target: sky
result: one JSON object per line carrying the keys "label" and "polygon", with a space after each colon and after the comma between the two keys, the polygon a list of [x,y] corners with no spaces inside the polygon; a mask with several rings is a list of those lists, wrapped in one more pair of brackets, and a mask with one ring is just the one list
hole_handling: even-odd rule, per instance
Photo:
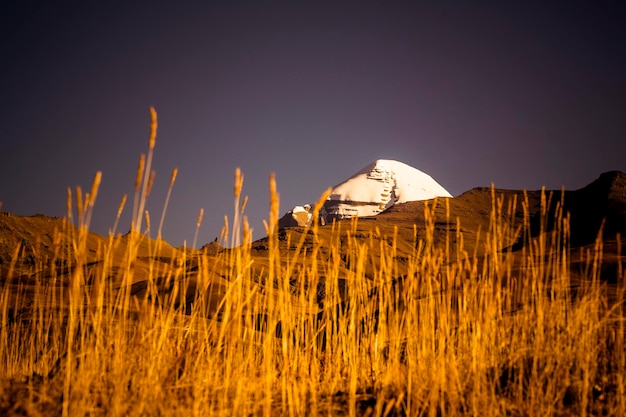
{"label": "sky", "polygon": [[226,216],[233,218],[233,177],[238,166],[244,174],[243,194],[249,197],[246,211],[255,239],[265,236],[262,222],[269,214],[268,177],[275,172],[282,214],[294,206],[316,201],[326,188],[334,186],[376,159],[396,159],[427,173],[455,196],[479,185],[515,189],[579,189],[609,170],[626,170],[626,15],[619,2],[471,2],[263,1],[141,2],[91,1],[29,2],[9,0],[0,3],[0,210],[22,215],[66,216],[67,187],[88,189],[97,170],[103,173],[90,229],[105,236],[112,229],[122,195],[129,195],[118,232],[129,229],[136,171],[140,155],[147,152],[151,105],[157,110],[159,125],[153,164],[156,176],[147,206],[151,220],[151,236],[155,238],[173,168],[179,168],[161,234],[174,246],[193,243],[199,209],[205,209],[197,247],[218,237]]}

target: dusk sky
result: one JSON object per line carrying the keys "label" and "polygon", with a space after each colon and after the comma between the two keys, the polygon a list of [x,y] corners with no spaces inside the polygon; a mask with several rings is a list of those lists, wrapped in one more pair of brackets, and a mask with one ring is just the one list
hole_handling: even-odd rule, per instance
{"label": "dusk sky", "polygon": [[338,184],[375,159],[396,159],[427,173],[455,196],[480,185],[514,189],[581,188],[608,170],[626,170],[626,16],[620,2],[389,2],[258,1],[188,2],[36,2],[4,0],[0,7],[0,210],[22,215],[66,216],[66,187],[89,189],[96,170],[104,172],[91,230],[106,235],[114,222],[119,201],[125,193],[129,198],[119,231],[128,231],[136,170],[140,154],[147,151],[150,105],[157,110],[160,122],[153,164],[157,178],[148,205],[155,237],[172,169],[179,168],[162,236],[174,246],[192,243],[199,209],[206,210],[197,246],[218,237],[224,215],[233,216],[233,171],[240,166],[245,176],[243,194],[249,196],[247,212],[256,239],[265,236],[261,220],[268,218],[268,176],[275,171],[281,199],[281,214],[298,204],[314,202],[326,188]]}

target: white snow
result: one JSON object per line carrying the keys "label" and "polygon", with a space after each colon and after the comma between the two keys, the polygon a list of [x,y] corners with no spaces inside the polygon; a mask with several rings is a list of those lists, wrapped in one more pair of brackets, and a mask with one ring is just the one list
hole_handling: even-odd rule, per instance
{"label": "white snow", "polygon": [[325,205],[327,215],[331,218],[344,218],[356,216],[370,216],[375,215],[398,203],[431,199],[437,197],[452,197],[452,195],[429,175],[400,161],[379,159],[360,170],[345,181],[335,186]]}
{"label": "white snow", "polygon": [[[324,224],[336,219],[340,219],[358,216],[371,216],[376,215],[397,203],[431,199],[437,197],[452,197],[452,195],[429,175],[419,170],[401,162],[393,160],[379,159],[367,165],[349,178],[333,188],[329,197],[320,211],[320,223]],[[300,226],[309,226],[312,221],[311,205],[296,206],[285,215],[290,225],[296,223]]]}
{"label": "white snow", "polygon": [[303,206],[295,206],[290,212],[293,219],[300,226],[311,225],[312,214],[310,211],[311,205],[307,204]]}

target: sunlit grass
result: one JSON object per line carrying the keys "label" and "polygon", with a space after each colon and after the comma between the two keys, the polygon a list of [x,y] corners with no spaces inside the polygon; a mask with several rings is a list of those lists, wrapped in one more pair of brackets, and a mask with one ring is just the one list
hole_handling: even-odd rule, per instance
{"label": "sunlit grass", "polygon": [[[157,131],[154,111],[149,151],[139,164],[131,234],[115,236],[116,224],[95,255],[88,252],[88,229],[101,175],[97,174],[89,193],[68,193],[68,225],[55,236],[57,259],[71,259],[71,267],[36,266],[33,270],[46,271],[27,278],[12,265],[0,289],[0,388],[0,413],[21,415],[261,415],[265,416],[352,415],[626,415],[623,270],[610,294],[599,276],[603,250],[601,238],[587,255],[586,275],[574,282],[570,272],[569,221],[566,212],[549,213],[549,195],[543,196],[541,233],[531,235],[527,201],[505,205],[494,190],[490,228],[479,233],[480,256],[448,242],[434,242],[434,201],[426,205],[426,233],[407,243],[396,233],[387,237],[373,227],[365,238],[357,220],[322,226],[315,224],[303,234],[278,231],[279,200],[274,179],[270,179],[270,214],[266,223],[267,249],[262,255],[252,250],[252,234],[245,217],[246,198],[241,202],[243,175],[238,169],[235,176],[233,220],[227,220],[220,241],[229,248],[215,255],[193,251],[175,251],[159,238],[166,209],[160,217],[157,241],[146,238],[150,218],[144,210],[151,179],[150,165]],[[512,217],[518,203],[525,212],[524,227],[517,228],[502,218]],[[505,249],[513,242],[524,242],[517,254]],[[315,215],[326,198],[324,194],[313,210]],[[545,226],[554,215],[554,228]],[[13,259],[19,259],[19,245]]]}

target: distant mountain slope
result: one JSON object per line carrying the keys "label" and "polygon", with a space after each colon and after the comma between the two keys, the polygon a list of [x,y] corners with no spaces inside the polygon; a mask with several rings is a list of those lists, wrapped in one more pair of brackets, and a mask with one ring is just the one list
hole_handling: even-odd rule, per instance
{"label": "distant mountain slope", "polygon": [[[448,244],[452,253],[462,246],[465,253],[483,256],[485,242],[480,240],[489,229],[494,204],[503,207],[498,215],[510,225],[512,231],[517,231],[501,242],[503,250],[520,251],[523,247],[523,236],[538,236],[542,220],[548,231],[554,226],[554,212],[563,200],[563,209],[570,217],[570,245],[574,248],[593,245],[601,227],[606,248],[616,246],[619,235],[622,243],[626,235],[626,174],[618,171],[605,172],[588,185],[578,190],[561,192],[561,190],[547,191],[546,215],[542,216],[542,194],[540,190],[531,191],[492,189],[485,187],[474,188],[454,198],[438,198],[436,206],[433,200],[398,202],[403,200],[400,196],[394,205],[377,215],[361,217],[353,236],[357,238],[369,239],[376,235],[390,243],[389,236],[397,235],[398,259],[406,257],[427,234],[426,204],[432,212],[433,237],[436,244]],[[71,237],[77,235],[77,229],[63,218],[54,218],[41,215],[19,216],[0,212],[0,277],[6,276],[11,264],[16,264],[15,273],[31,275],[42,269],[73,266]],[[175,257],[184,257],[183,252],[162,241],[158,246],[156,241],[144,236],[139,241],[137,257],[140,262],[156,259],[167,264]],[[87,243],[87,263],[102,263],[102,248],[107,246],[109,238],[90,232]],[[306,227],[281,227],[279,240],[285,252],[291,251],[288,242],[297,242],[302,234],[307,241],[314,239]],[[116,236],[112,256],[120,263],[124,258],[130,236]],[[264,265],[262,259],[268,246],[267,239],[263,238],[252,243],[253,254],[259,257],[256,264]],[[319,230],[320,238],[329,244],[333,226],[329,224]],[[216,254],[224,249],[215,242],[205,248],[208,254]],[[337,220],[344,231],[351,229],[350,220]],[[522,233],[525,223],[530,228]],[[528,218],[524,219],[525,205]]]}
{"label": "distant mountain slope", "polygon": [[21,263],[33,265],[37,262],[48,264],[55,256],[56,251],[58,258],[62,258],[63,254],[59,252],[70,243],[60,238],[64,231],[71,232],[77,230],[63,218],[49,217],[44,215],[22,216],[17,216],[7,212],[0,212],[0,264],[7,268],[11,262],[19,246],[17,253]]}
{"label": "distant mountain slope", "polygon": [[[553,227],[555,209],[563,202],[563,214],[570,213],[571,245],[578,246],[593,243],[601,227],[605,237],[614,237],[618,233],[626,237],[626,174],[618,171],[610,171],[602,174],[590,184],[578,190],[546,190],[546,220],[548,231]],[[455,241],[456,219],[460,222],[465,245],[471,245],[472,238],[479,228],[484,232],[488,230],[493,201],[491,188],[485,187],[477,187],[447,201],[450,216],[446,216],[445,200],[439,200],[434,212],[435,216],[435,234],[442,240],[446,233]],[[522,227],[524,220],[523,202],[527,199],[531,235],[535,235],[539,232],[541,219],[541,190],[522,191],[518,190],[494,189],[492,194],[497,198],[502,199],[502,217],[512,220],[511,227]],[[401,225],[412,228],[415,223],[419,229],[424,227],[424,206],[432,202],[417,201],[404,204],[398,204],[377,216],[377,225],[387,224],[391,227]],[[515,210],[511,213],[513,217],[507,215],[508,208],[515,200]]]}
{"label": "distant mountain slope", "polygon": [[[427,204],[431,213],[432,237],[437,245],[448,245],[450,254],[456,254],[461,247],[468,257],[475,255],[482,258],[486,250],[484,237],[490,228],[493,207],[501,206],[500,214],[494,213],[502,223],[510,226],[509,236],[500,240],[499,250],[508,250],[517,253],[525,246],[524,236],[536,237],[540,234],[542,220],[545,224],[544,230],[552,231],[557,207],[563,202],[563,213],[570,216],[570,238],[569,243],[572,248],[573,263],[579,262],[583,252],[577,249],[592,248],[601,226],[606,255],[602,265],[603,271],[614,270],[620,261],[615,257],[621,242],[626,244],[626,173],[614,171],[604,173],[589,185],[577,190],[545,190],[545,207],[542,215],[542,190],[525,191],[521,190],[493,189],[486,187],[474,188],[454,198],[440,198],[436,200],[414,201],[394,205],[378,215],[361,217],[353,231],[350,219],[338,220],[335,229],[350,230],[352,235],[364,239],[379,239],[387,237],[387,244],[391,244],[390,236],[397,235],[398,260],[407,257],[428,234],[425,210]],[[313,238],[305,227],[289,227],[282,229],[282,243],[297,242],[303,234],[307,247],[313,247]],[[320,226],[321,239],[329,239],[333,225]],[[252,244],[254,248],[263,249],[268,244],[262,239]],[[398,267],[400,274],[403,263],[399,262]]]}
{"label": "distant mountain slope", "polygon": [[[73,243],[78,235],[78,228],[69,222],[65,218],[51,217],[39,214],[31,216],[21,216],[6,212],[0,212],[0,277],[5,276],[12,264],[17,275],[25,274],[30,275],[45,269],[71,267],[75,264]],[[166,242],[160,241],[158,255],[155,249],[157,245],[155,240],[143,236],[138,239],[137,257],[145,259],[160,257],[169,258],[179,252]],[[109,243],[109,238],[90,232],[87,237],[86,244],[86,258],[81,261],[88,263],[97,263],[103,261],[103,250]],[[114,252],[110,255],[121,261],[127,249],[129,238],[129,234],[116,236],[113,242]]]}

